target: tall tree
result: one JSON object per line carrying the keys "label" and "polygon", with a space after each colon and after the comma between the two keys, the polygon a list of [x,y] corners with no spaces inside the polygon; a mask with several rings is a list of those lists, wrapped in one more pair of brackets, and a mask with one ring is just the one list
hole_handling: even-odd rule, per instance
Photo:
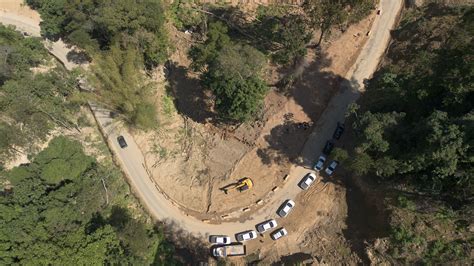
{"label": "tall tree", "polygon": [[89,78],[98,90],[95,99],[113,111],[117,111],[124,116],[126,122],[141,129],[149,129],[155,127],[157,122],[156,109],[150,97],[153,92],[153,83],[149,81],[141,72],[137,71],[141,65],[141,60],[135,49],[129,49],[123,52],[118,46],[114,46],[107,52],[98,59],[96,64],[92,68],[92,73]]}
{"label": "tall tree", "polygon": [[320,29],[320,36],[317,45],[318,46],[321,44],[323,37],[331,31],[332,27],[341,26],[347,19],[347,14],[345,10],[345,6],[342,1],[320,0],[308,0],[304,3],[303,7],[307,16],[309,19],[310,24],[313,29]]}
{"label": "tall tree", "polygon": [[264,97],[268,89],[266,85],[260,76],[263,72],[265,64],[265,57],[258,51],[250,46],[233,45],[225,47],[221,50],[214,62],[211,63],[208,70],[205,75],[204,84],[209,87],[216,97],[216,109],[222,118],[238,122],[248,121],[254,116],[261,106]]}

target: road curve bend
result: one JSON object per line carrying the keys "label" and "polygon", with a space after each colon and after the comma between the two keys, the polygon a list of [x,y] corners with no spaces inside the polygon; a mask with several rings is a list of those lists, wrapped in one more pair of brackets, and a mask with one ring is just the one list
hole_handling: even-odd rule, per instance
{"label": "road curve bend", "polygon": [[[225,234],[233,237],[235,233],[246,230],[254,229],[256,224],[268,219],[276,217],[276,211],[278,207],[285,199],[294,199],[301,190],[297,186],[297,182],[309,171],[301,166],[292,166],[288,180],[266,203],[266,207],[259,210],[249,219],[243,222],[226,222],[219,224],[210,224],[187,215],[164,196],[155,186],[145,168],[144,158],[132,136],[109,117],[109,112],[95,105],[91,106],[97,121],[114,154],[123,171],[127,176],[132,189],[153,217],[167,223],[172,223],[176,226],[199,237],[206,237],[211,234]],[[337,122],[345,120],[345,113],[348,105],[356,101],[364,87],[363,81],[373,74],[390,41],[390,30],[395,26],[396,20],[403,6],[403,0],[380,0],[381,15],[376,16],[368,39],[355,63],[349,71],[339,93],[334,96],[316,124],[314,131],[310,135],[303,150],[303,157],[316,159],[326,140],[331,138]],[[38,23],[30,19],[0,11],[0,23],[14,25],[19,29],[34,36],[39,36],[40,28]],[[78,65],[68,61],[66,54],[71,50],[63,42],[54,43],[47,49],[65,65],[68,70]],[[123,135],[127,141],[128,147],[124,149],[120,148],[116,140],[119,135]],[[308,159],[303,163],[310,166],[313,162]]]}

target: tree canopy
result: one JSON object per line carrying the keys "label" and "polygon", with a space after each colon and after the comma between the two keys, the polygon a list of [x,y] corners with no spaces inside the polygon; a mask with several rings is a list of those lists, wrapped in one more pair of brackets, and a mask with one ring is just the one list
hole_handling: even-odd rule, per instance
{"label": "tree canopy", "polygon": [[[116,200],[111,198],[112,207],[106,204],[101,181],[116,182],[111,180],[121,180],[121,176],[101,166],[91,157],[85,155],[79,142],[70,140],[65,137],[57,137],[51,141],[48,147],[37,155],[30,164],[17,167],[9,171],[0,172],[2,183],[8,182],[12,188],[7,191],[2,191],[3,195],[0,199],[0,264],[59,264],[63,265],[78,264],[151,264],[158,249],[162,258],[161,263],[174,263],[170,247],[156,230],[147,225],[143,221],[132,218],[127,209],[115,204]],[[109,182],[112,196],[116,189]]]}
{"label": "tree canopy", "polygon": [[42,35],[54,39],[61,37],[74,44],[89,51],[102,50],[107,50],[118,42],[125,48],[135,48],[143,54],[144,61],[147,67],[152,67],[165,61],[169,51],[168,46],[167,33],[164,28],[165,16],[161,1],[145,0],[121,0],[117,1],[109,0],[100,1],[38,0],[26,0],[28,4],[39,11],[42,19],[41,26]]}
{"label": "tree canopy", "polygon": [[118,47],[114,46],[108,51],[96,58],[96,62],[92,68],[90,79],[95,87],[98,88],[95,99],[111,110],[123,114],[126,122],[131,125],[143,129],[150,129],[157,126],[157,118],[155,105],[151,99],[154,83],[148,81],[140,71],[136,71],[141,67],[141,60],[135,49],[122,50]]}
{"label": "tree canopy", "polygon": [[267,86],[261,78],[266,64],[266,59],[264,55],[253,47],[232,42],[227,34],[227,27],[220,22],[214,22],[209,25],[209,30],[208,37],[204,43],[194,46],[190,51],[190,55],[193,59],[193,67],[197,70],[206,70],[203,74],[203,85],[211,90],[215,96],[215,107],[220,117],[231,122],[242,122],[250,120],[260,109],[265,95],[268,90]]}
{"label": "tree canopy", "polygon": [[69,43],[74,44],[81,48],[93,59],[93,75],[88,75],[96,89],[93,100],[102,103],[108,108],[121,114],[128,124],[141,129],[149,129],[155,127],[157,121],[155,103],[150,100],[152,84],[143,72],[165,62],[169,54],[169,46],[167,33],[164,27],[165,19],[164,10],[160,1],[148,0],[107,0],[103,1],[37,0],[27,0],[28,4],[39,11],[42,19],[41,26],[42,35],[54,39],[62,37]]}
{"label": "tree canopy", "polygon": [[49,64],[50,57],[47,53],[40,40],[36,38],[25,38],[13,29],[0,25],[0,44],[3,48],[0,54],[5,63],[0,74],[0,113],[2,117],[0,121],[0,130],[2,137],[0,141],[0,162],[2,162],[12,154],[24,149],[26,153],[33,151],[38,140],[45,140],[55,126],[71,129],[76,128],[77,118],[73,115],[78,111],[79,104],[76,100],[77,91],[75,91],[76,82],[74,76],[67,73],[62,69],[58,67],[38,73],[34,73],[31,68]]}
{"label": "tree canopy", "polygon": [[342,27],[348,24],[357,22],[367,16],[374,7],[374,1],[370,0],[345,0],[341,1],[321,0],[306,0],[303,5],[308,22],[311,28],[315,30],[320,30],[320,36],[317,45],[320,44],[324,36],[330,34],[332,27]]}
{"label": "tree canopy", "polygon": [[269,51],[274,62],[284,65],[292,63],[298,58],[304,56],[306,53],[306,47],[310,40],[312,35],[311,31],[308,27],[306,22],[302,16],[290,14],[288,15],[279,17],[275,16],[267,16],[262,18],[257,24],[255,30],[261,35],[259,39],[263,41],[263,47]]}
{"label": "tree canopy", "polygon": [[[358,135],[356,157],[360,157],[351,164],[359,173],[372,172],[379,176],[387,177],[417,185],[420,189],[430,193],[460,200],[468,199],[474,194],[473,143],[474,129],[473,124],[474,84],[473,43],[472,39],[474,20],[472,9],[448,9],[436,15],[440,18],[426,20],[422,17],[409,18],[402,22],[402,27],[395,31],[395,43],[390,49],[388,56],[391,63],[380,70],[369,83],[366,94],[362,97],[359,110],[353,108],[354,120],[354,127]],[[428,28],[443,27],[444,31],[432,32],[430,38],[412,39],[410,32],[422,32]]]}

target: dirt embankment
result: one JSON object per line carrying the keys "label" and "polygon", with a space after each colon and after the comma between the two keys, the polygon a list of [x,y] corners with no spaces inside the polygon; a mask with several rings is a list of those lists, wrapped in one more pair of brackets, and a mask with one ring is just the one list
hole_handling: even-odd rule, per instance
{"label": "dirt embankment", "polygon": [[[343,33],[337,33],[317,51],[310,50],[307,56],[301,60],[299,71],[294,69],[297,78],[292,88],[284,92],[273,90],[265,98],[265,107],[257,121],[234,128],[223,127],[213,124],[212,98],[200,85],[196,74],[188,69],[190,62],[187,56],[187,50],[192,44],[190,36],[181,32],[173,32],[173,38],[177,49],[171,60],[169,83],[161,83],[156,98],[162,118],[158,131],[146,134],[135,134],[136,139],[146,157],[148,167],[158,185],[172,198],[187,209],[190,214],[205,219],[220,219],[222,215],[235,211],[239,211],[248,206],[252,206],[252,211],[259,207],[254,203],[263,198],[276,186],[282,185],[283,178],[288,172],[291,164],[297,160],[306,139],[311,130],[301,124],[306,122],[310,125],[317,120],[331,97],[337,90],[340,82],[355,60],[367,37],[366,33],[370,27],[373,16],[351,27]],[[244,193],[234,192],[228,195],[219,189],[248,175],[254,182],[254,188]],[[280,78],[287,73],[277,69],[270,69],[273,77]],[[178,110],[174,110],[167,101],[174,101]],[[159,72],[157,80],[164,80],[163,74]],[[168,95],[175,96],[173,100]]]}

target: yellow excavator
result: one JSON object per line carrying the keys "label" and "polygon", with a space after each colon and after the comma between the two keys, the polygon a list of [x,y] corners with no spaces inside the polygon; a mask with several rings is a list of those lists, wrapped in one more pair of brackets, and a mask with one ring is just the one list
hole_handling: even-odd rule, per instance
{"label": "yellow excavator", "polygon": [[253,187],[253,183],[251,179],[247,177],[245,177],[234,183],[228,185],[220,189],[224,191],[225,195],[226,194],[231,190],[237,190],[240,192],[242,192],[252,188]]}

